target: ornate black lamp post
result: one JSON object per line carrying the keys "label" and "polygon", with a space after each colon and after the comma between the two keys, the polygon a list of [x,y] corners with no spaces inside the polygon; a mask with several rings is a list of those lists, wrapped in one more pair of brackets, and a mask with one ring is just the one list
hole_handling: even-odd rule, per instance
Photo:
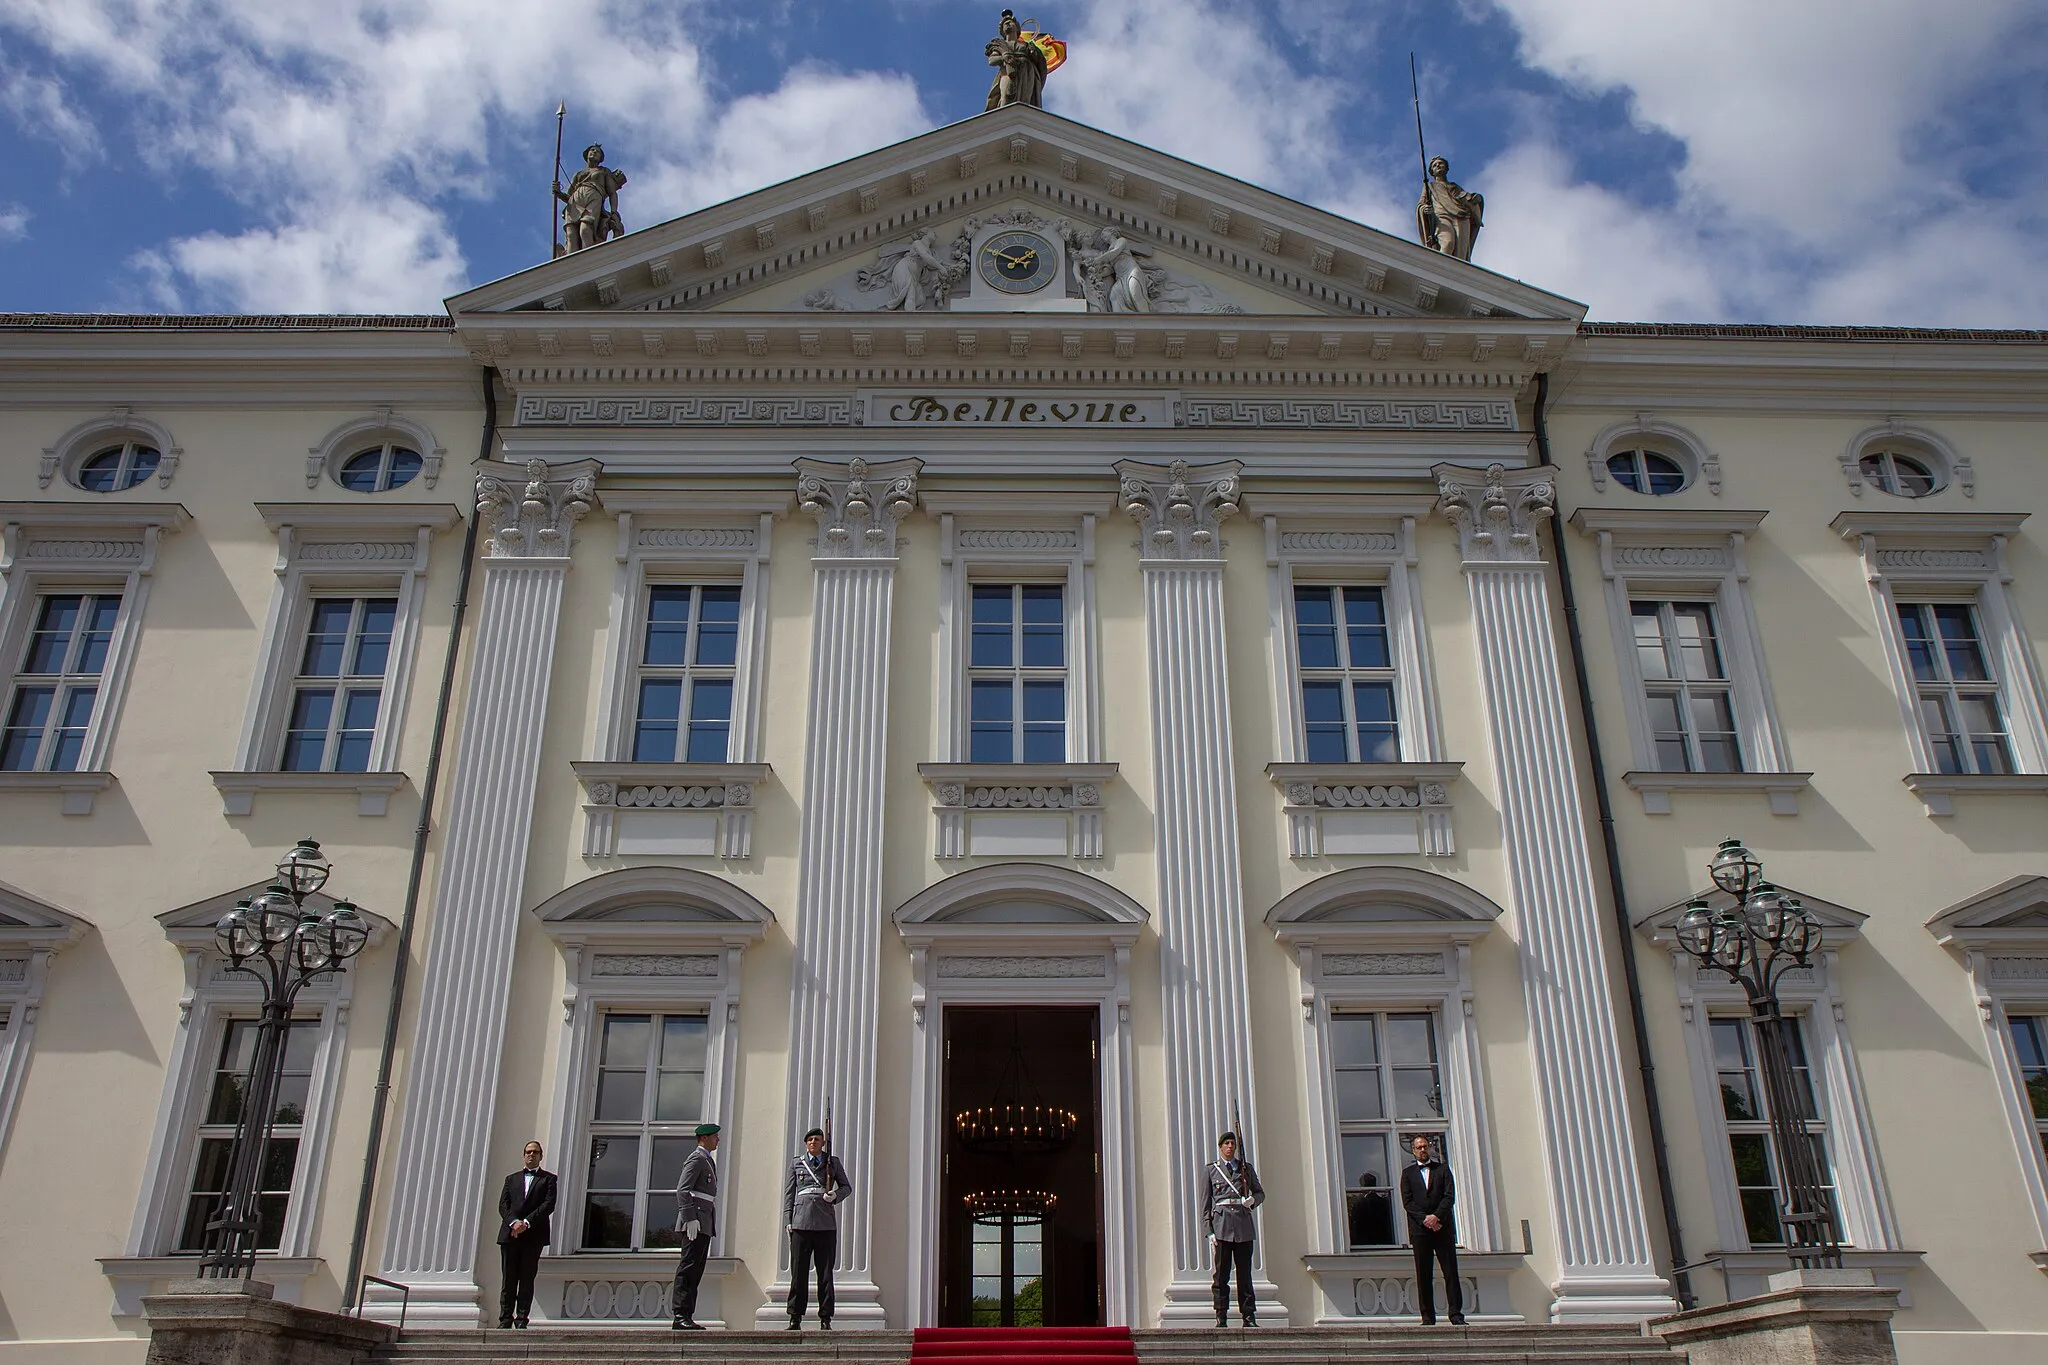
{"label": "ornate black lamp post", "polygon": [[1763,880],[1761,861],[1736,838],[1723,841],[1708,868],[1714,883],[1734,901],[1718,910],[1699,898],[1691,902],[1675,928],[1678,942],[1702,967],[1723,972],[1746,990],[1769,1109],[1772,1141],[1782,1186],[1781,1224],[1795,1268],[1840,1268],[1840,1248],[1812,1137],[1805,1126],[1811,1110],[1810,1092],[1800,1086],[1795,1075],[1796,1021],[1783,1015],[1776,987],[1788,969],[1809,966],[1822,937],[1819,924],[1797,899]]}
{"label": "ornate black lamp post", "polygon": [[326,883],[332,867],[314,840],[302,840],[277,863],[277,881],[254,899],[242,901],[218,922],[216,939],[232,970],[248,973],[262,982],[263,1000],[254,1055],[242,1084],[242,1099],[223,1192],[207,1228],[208,1244],[200,1271],[205,1278],[247,1278],[252,1272],[261,1231],[260,1188],[271,1139],[293,1007],[299,992],[314,978],[338,971],[364,947],[369,932],[356,906],[340,900],[324,915],[307,903]]}

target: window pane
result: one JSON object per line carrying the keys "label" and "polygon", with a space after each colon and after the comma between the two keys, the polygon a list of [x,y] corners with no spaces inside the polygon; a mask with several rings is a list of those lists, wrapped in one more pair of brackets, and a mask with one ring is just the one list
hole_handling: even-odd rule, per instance
{"label": "window pane", "polygon": [[1391,659],[1383,595],[1381,589],[1353,588],[1344,591],[1344,604],[1350,654],[1350,666],[1354,668],[1391,668]]}
{"label": "window pane", "polygon": [[2048,1067],[2048,1048],[2044,1048],[2043,1019],[2031,1016],[2011,1016],[2009,1020],[2009,1028],[2018,1061],[2022,1067],[2031,1069]]}
{"label": "window pane", "polygon": [[1359,681],[1354,683],[1353,701],[1358,722],[1358,760],[1364,762],[1399,762],[1398,726],[1395,722],[1393,689],[1391,683]]}
{"label": "window pane", "polygon": [[1379,1074],[1376,1068],[1338,1070],[1333,1074],[1337,1113],[1341,1120],[1376,1120],[1385,1117]]}
{"label": "window pane", "polygon": [[975,721],[999,721],[1007,724],[1013,717],[1014,687],[1008,678],[996,680],[974,680],[970,687],[970,717]]}
{"label": "window pane", "polygon": [[729,679],[698,678],[691,687],[691,721],[728,721],[731,715],[733,682]]}
{"label": "window pane", "polygon": [[1900,603],[1897,607],[1902,639],[1913,674],[1918,681],[1939,681],[1941,677],[1932,640],[1929,636],[1927,622],[1922,608],[1914,604]]}
{"label": "window pane", "polygon": [[333,770],[345,772],[367,771],[374,733],[380,694],[377,690],[357,689],[347,693],[341,731],[337,738]]}
{"label": "window pane", "polygon": [[1343,711],[1342,683],[1335,680],[1305,680],[1301,686],[1305,723],[1306,757],[1309,762],[1349,762],[1349,748]]}
{"label": "window pane", "polygon": [[630,1193],[594,1194],[586,1196],[583,1241],[584,1248],[592,1250],[629,1249],[632,1243],[632,1210],[636,1195]]}
{"label": "window pane", "polygon": [[1674,603],[1673,608],[1673,623],[1685,677],[1689,680],[1717,680],[1724,677],[1714,630],[1711,606],[1700,603]]}
{"label": "window pane", "polygon": [[1336,589],[1322,587],[1296,587],[1295,598],[1298,656],[1301,668],[1335,668],[1340,666],[1336,635],[1333,599]]}
{"label": "window pane", "polygon": [[1638,667],[1644,680],[1664,680],[1672,676],[1665,648],[1660,610],[1662,604],[1652,601],[1636,601],[1631,603],[1631,622],[1637,650]]}
{"label": "window pane", "polygon": [[24,687],[17,690],[4,733],[0,733],[0,770],[24,771],[34,768],[43,733],[55,698],[55,689],[48,687]]}
{"label": "window pane", "polygon": [[341,673],[346,643],[355,607],[354,599],[320,599],[312,603],[306,643],[299,672],[304,677],[337,677]]}
{"label": "window pane", "polygon": [[1064,668],[1064,588],[1058,585],[1028,584],[1022,587],[1023,652],[1022,663],[1025,667]]}
{"label": "window pane", "polygon": [[1065,686],[1062,680],[1026,680],[1023,685],[1023,718],[1028,722],[1063,722],[1065,714]]}
{"label": "window pane", "polygon": [[1921,710],[1922,720],[1935,761],[1936,771],[1942,773],[1960,773],[1965,771],[1961,741],[1948,708],[1940,695],[1921,697]]}
{"label": "window pane", "polygon": [[1690,700],[1693,727],[1700,746],[1702,771],[1729,772],[1741,770],[1740,757],[1735,734],[1730,698],[1725,692],[1693,693]]}
{"label": "window pane", "polygon": [[1388,1056],[1395,1065],[1435,1065],[1436,1057],[1433,1017],[1426,1014],[1390,1015],[1386,1022]]}
{"label": "window pane", "polygon": [[593,1190],[632,1190],[637,1189],[639,1149],[639,1137],[630,1135],[598,1135],[591,1139],[588,1187]]}
{"label": "window pane", "polygon": [[1387,1133],[1348,1133],[1342,1135],[1340,1141],[1343,1164],[1343,1178],[1348,1189],[1390,1189],[1393,1183],[1387,1153]]}
{"label": "window pane", "polygon": [[970,664],[975,667],[1010,667],[1014,665],[1013,638],[1013,591],[1011,585],[976,584],[971,589],[971,619]]}
{"label": "window pane", "polygon": [[121,601],[120,596],[100,596],[89,600],[81,646],[70,670],[76,673],[98,674],[103,670],[114,626],[118,618]]}
{"label": "window pane", "polygon": [[1753,1246],[1782,1245],[1782,1234],[1777,1213],[1777,1193],[1774,1189],[1742,1190],[1740,1198],[1747,1237]]}
{"label": "window pane", "polygon": [[1338,1066],[1374,1064],[1377,1060],[1375,1020],[1370,1015],[1336,1015],[1331,1019],[1329,1030],[1333,1059]]}
{"label": "window pane", "polygon": [[321,769],[334,699],[333,690],[301,690],[294,695],[280,767],[286,771],[317,771]]}
{"label": "window pane", "polygon": [[610,1068],[644,1068],[648,1061],[648,1050],[651,1037],[651,1018],[645,1015],[612,1014],[605,1017],[601,1049],[601,1065]]}
{"label": "window pane", "polygon": [[1941,638],[1951,680],[1959,681],[1986,681],[1991,677],[1980,643],[1972,609],[1966,604],[1939,604],[1932,608]]}
{"label": "window pane", "polygon": [[644,1115],[645,1073],[638,1071],[602,1071],[599,1077],[594,1118],[603,1121],[640,1121]]}
{"label": "window pane", "polygon": [[1642,492],[1644,485],[1638,467],[1639,452],[1627,451],[1611,455],[1607,462],[1609,472],[1621,486],[1631,491]]}
{"label": "window pane", "polygon": [[379,477],[381,470],[383,451],[379,449],[360,453],[349,458],[342,467],[340,474],[340,483],[351,491],[366,493],[378,491]]}
{"label": "window pane", "polygon": [[661,1066],[666,1069],[701,1069],[705,1066],[708,1040],[708,1017],[701,1015],[673,1015],[663,1019]]}
{"label": "window pane", "polygon": [[692,592],[688,586],[655,585],[648,588],[648,624],[642,659],[644,666],[682,666],[686,661],[686,650]]}
{"label": "window pane", "polygon": [[1665,456],[1645,451],[1643,456],[1648,475],[1648,492],[1658,497],[1680,491],[1685,485],[1684,472],[1677,462]]}
{"label": "window pane", "polygon": [[736,660],[741,589],[736,584],[702,587],[695,663],[702,666],[731,667]]}
{"label": "window pane", "polygon": [[419,473],[424,462],[418,452],[400,447],[392,449],[389,472],[383,484],[386,489],[398,488],[412,481]]}
{"label": "window pane", "polygon": [[702,1115],[703,1087],[704,1079],[700,1072],[664,1072],[659,1075],[654,1117],[658,1122],[680,1122],[700,1119]]}
{"label": "window pane", "polygon": [[1393,1074],[1396,1110],[1396,1117],[1404,1119],[1442,1117],[1442,1100],[1435,1070],[1420,1068],[1396,1068]]}
{"label": "window pane", "polygon": [[1062,724],[1027,724],[1024,731],[1021,761],[1034,764],[1062,763],[1066,758],[1064,728]]}
{"label": "window pane", "polygon": [[368,599],[363,604],[361,631],[350,669],[352,677],[382,677],[386,671],[391,637],[395,625],[396,599]]}
{"label": "window pane", "polygon": [[671,762],[675,760],[679,713],[682,702],[683,680],[650,678],[640,681],[639,716],[635,729],[633,762]]}

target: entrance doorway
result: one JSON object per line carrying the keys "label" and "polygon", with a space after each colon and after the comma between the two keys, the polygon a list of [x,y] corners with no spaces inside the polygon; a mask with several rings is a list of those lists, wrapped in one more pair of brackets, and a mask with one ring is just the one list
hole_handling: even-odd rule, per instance
{"label": "entrance doorway", "polygon": [[1099,1010],[1093,1006],[948,1006],[943,1009],[943,1055],[940,1217],[940,1324],[950,1326],[1089,1326],[1103,1323],[1103,1229],[1100,1181]]}

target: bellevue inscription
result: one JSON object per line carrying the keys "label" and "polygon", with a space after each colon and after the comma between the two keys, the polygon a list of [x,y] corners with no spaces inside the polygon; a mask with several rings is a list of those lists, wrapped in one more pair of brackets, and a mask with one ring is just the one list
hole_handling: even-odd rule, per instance
{"label": "bellevue inscription", "polygon": [[866,391],[861,394],[865,411],[865,425],[889,427],[910,426],[983,426],[1062,429],[1097,428],[1112,429],[1165,428],[1182,424],[1179,394],[1089,393],[1077,394],[980,391]]}

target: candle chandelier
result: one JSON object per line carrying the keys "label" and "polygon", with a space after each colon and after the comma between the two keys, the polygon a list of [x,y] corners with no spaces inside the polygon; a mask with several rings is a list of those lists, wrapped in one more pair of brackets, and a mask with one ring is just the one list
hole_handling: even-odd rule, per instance
{"label": "candle chandelier", "polygon": [[1013,1041],[1006,1064],[999,1075],[988,1104],[958,1111],[953,1118],[957,1140],[971,1152],[996,1155],[1057,1152],[1069,1144],[1077,1132],[1080,1117],[1071,1111],[1044,1103],[1029,1075],[1018,1031],[1013,1023]]}
{"label": "candle chandelier", "polygon": [[1057,1205],[1057,1196],[1050,1192],[1029,1190],[984,1190],[966,1195],[963,1201],[972,1221],[983,1225],[1024,1224],[1043,1222],[1051,1217]]}

